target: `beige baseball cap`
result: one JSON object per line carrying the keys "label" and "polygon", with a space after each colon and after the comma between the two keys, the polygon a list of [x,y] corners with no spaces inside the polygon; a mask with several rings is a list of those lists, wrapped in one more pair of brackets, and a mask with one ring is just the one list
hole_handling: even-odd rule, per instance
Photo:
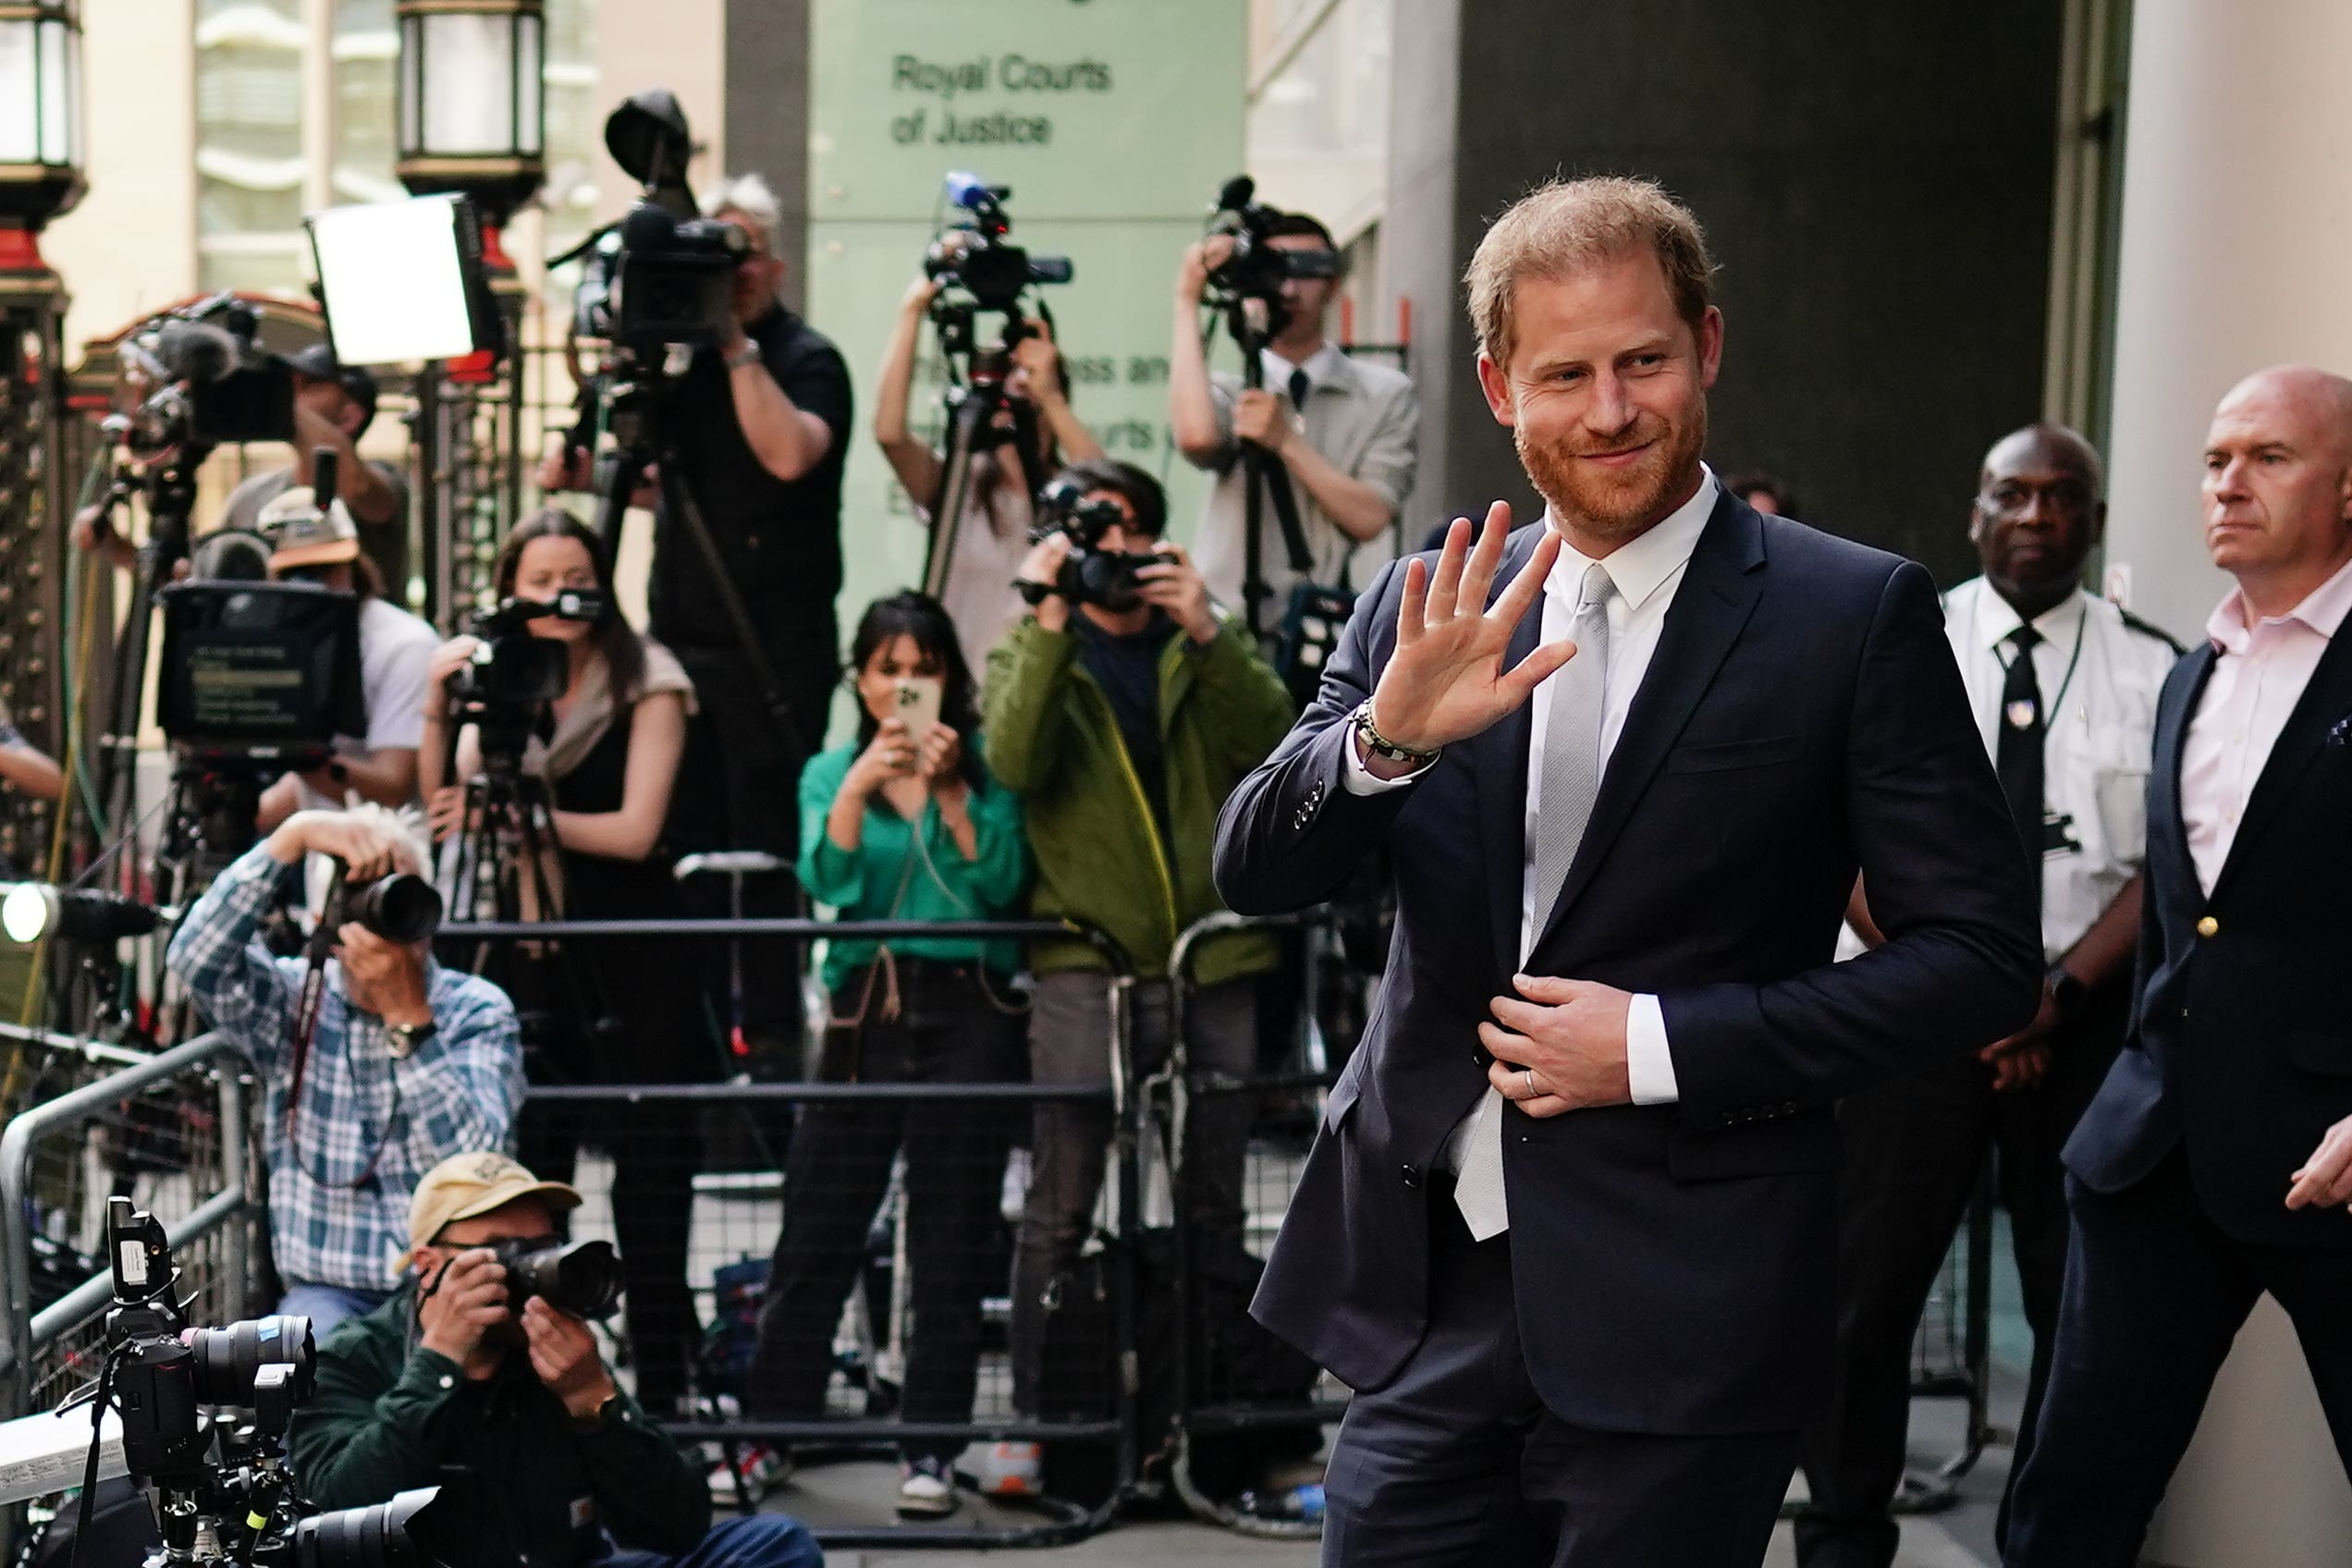
{"label": "beige baseball cap", "polygon": [[349,562],[360,555],[359,533],[353,518],[338,496],[323,515],[317,508],[311,486],[290,486],[262,508],[255,524],[271,545],[270,566],[274,571],[302,566]]}
{"label": "beige baseball cap", "polygon": [[541,1196],[557,1214],[580,1207],[582,1194],[566,1183],[540,1180],[517,1161],[494,1152],[476,1152],[453,1156],[433,1168],[421,1181],[411,1199],[409,1231],[411,1251],[428,1245],[450,1223],[484,1215],[525,1196]]}

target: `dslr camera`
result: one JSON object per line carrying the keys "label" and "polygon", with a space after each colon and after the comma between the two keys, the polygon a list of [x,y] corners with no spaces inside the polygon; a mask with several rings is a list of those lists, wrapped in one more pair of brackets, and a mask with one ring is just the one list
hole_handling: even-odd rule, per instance
{"label": "dslr camera", "polygon": [[924,272],[945,290],[957,289],[970,297],[970,309],[1004,312],[1016,311],[1021,296],[1033,285],[1069,283],[1074,275],[1072,262],[1065,256],[1036,256],[1010,241],[1011,220],[1002,204],[1011,194],[1010,187],[992,187],[973,173],[956,170],[946,177],[947,198],[971,216],[936,235],[925,254]]}
{"label": "dslr camera", "polygon": [[156,318],[133,339],[132,350],[164,385],[132,413],[109,420],[110,430],[138,457],[150,459],[176,448],[207,449],[220,444],[294,440],[292,372],[287,362],[257,346],[258,315],[252,305],[226,291]]}
{"label": "dslr camera", "polygon": [[1268,243],[1271,228],[1285,214],[1255,200],[1255,181],[1250,176],[1240,175],[1228,181],[1218,195],[1209,232],[1231,236],[1233,242],[1230,254],[1209,276],[1209,288],[1227,300],[1255,299],[1280,312],[1282,285],[1290,279],[1329,279],[1340,275],[1338,253],[1324,248],[1279,247]]}
{"label": "dslr camera", "polygon": [[518,1315],[530,1298],[540,1297],[557,1309],[577,1317],[602,1320],[617,1311],[624,1287],[620,1261],[612,1244],[601,1239],[571,1242],[508,1239],[489,1243],[507,1275],[508,1305]]}
{"label": "dslr camera", "polygon": [[[294,1410],[314,1389],[314,1346],[307,1317],[267,1317],[215,1329],[190,1325],[164,1226],[119,1195],[108,1203],[107,1243],[113,1264],[114,1303],[105,1318],[106,1363],[94,1397],[120,1415],[125,1467],[147,1495],[161,1542],[146,1560],[147,1568],[205,1562],[316,1568],[402,1568],[433,1561],[416,1537],[439,1488],[405,1491],[386,1503],[318,1515],[305,1504],[285,1463],[284,1437]],[[86,1535],[91,1493],[84,1491],[83,1530]]]}
{"label": "dslr camera", "polygon": [[1145,567],[1163,563],[1170,557],[1162,550],[1137,553],[1105,550],[1100,545],[1104,535],[1111,527],[1126,525],[1130,519],[1116,503],[1106,499],[1086,501],[1079,482],[1064,476],[1047,484],[1035,502],[1038,521],[1030,536],[1034,544],[1059,533],[1069,539],[1071,546],[1052,586],[1025,582],[1017,585],[1026,602],[1035,605],[1050,595],[1059,595],[1075,604],[1090,604],[1113,611],[1130,610],[1142,602],[1138,574]]}
{"label": "dslr camera", "polygon": [[494,609],[476,616],[471,630],[483,644],[449,681],[448,693],[452,727],[469,722],[479,726],[484,769],[517,768],[540,708],[562,694],[570,677],[565,644],[531,634],[531,621],[551,617],[592,625],[606,612],[606,594],[595,589],[566,589],[546,602],[510,596]]}

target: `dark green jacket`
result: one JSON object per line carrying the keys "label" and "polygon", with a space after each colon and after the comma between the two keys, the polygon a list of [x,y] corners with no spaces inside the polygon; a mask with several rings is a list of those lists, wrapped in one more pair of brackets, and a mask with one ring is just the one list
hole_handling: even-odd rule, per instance
{"label": "dark green jacket", "polygon": [[608,1530],[621,1547],[678,1556],[694,1549],[710,1527],[711,1508],[704,1477],[625,1392],[589,1423],[577,1423],[533,1373],[521,1349],[487,1381],[468,1381],[450,1359],[414,1344],[411,1284],[375,1311],[339,1324],[318,1350],[316,1393],[297,1411],[288,1434],[291,1463],[306,1497],[323,1510],[379,1503],[406,1489],[442,1484],[447,1465],[468,1468],[472,1483],[438,1501],[427,1518],[433,1553],[453,1568],[572,1568],[602,1553],[601,1531]]}
{"label": "dark green jacket", "polygon": [[[985,691],[986,758],[997,779],[1024,798],[1024,819],[1037,872],[1031,909],[1036,918],[1075,918],[1101,926],[1124,949],[1144,978],[1164,976],[1173,943],[1182,928],[1224,907],[1212,884],[1211,861],[1217,816],[1230,792],[1285,736],[1295,714],[1279,677],[1251,650],[1246,632],[1232,623],[1205,646],[1179,633],[1161,655],[1159,672],[1166,800],[1173,847],[1163,846],[1108,697],[1081,662],[1076,634],[1046,631],[1031,617],[1017,627],[992,651]],[[1194,976],[1207,985],[1270,969],[1277,956],[1270,935],[1244,931],[1214,938],[1196,949]],[[1105,966],[1086,944],[1072,941],[1034,944],[1031,963],[1037,974]]]}

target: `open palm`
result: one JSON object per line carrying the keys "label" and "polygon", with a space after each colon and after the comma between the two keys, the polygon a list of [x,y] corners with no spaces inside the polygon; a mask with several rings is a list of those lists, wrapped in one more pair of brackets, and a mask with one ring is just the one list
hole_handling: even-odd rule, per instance
{"label": "open palm", "polygon": [[1511,515],[1507,503],[1491,505],[1474,549],[1467,519],[1453,521],[1434,572],[1419,558],[1408,563],[1399,609],[1396,647],[1373,693],[1374,725],[1384,738],[1410,750],[1429,751],[1476,735],[1525,702],[1537,685],[1574,656],[1575,644],[1564,639],[1538,645],[1514,667],[1504,668],[1513,633],[1541,591],[1561,547],[1560,534],[1548,527],[1532,555],[1489,607],[1487,598],[1505,552]]}

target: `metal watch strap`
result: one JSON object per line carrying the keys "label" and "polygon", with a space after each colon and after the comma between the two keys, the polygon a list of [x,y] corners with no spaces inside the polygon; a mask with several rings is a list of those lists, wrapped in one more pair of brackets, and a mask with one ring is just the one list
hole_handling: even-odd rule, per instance
{"label": "metal watch strap", "polygon": [[760,361],[761,349],[757,341],[747,337],[741,346],[725,356],[726,362],[729,368],[741,368]]}
{"label": "metal watch strap", "polygon": [[1354,729],[1371,753],[1386,761],[1412,767],[1423,766],[1436,760],[1441,754],[1441,748],[1419,751],[1401,746],[1381,735],[1374,723],[1371,700],[1367,698],[1354,711],[1353,717]]}

